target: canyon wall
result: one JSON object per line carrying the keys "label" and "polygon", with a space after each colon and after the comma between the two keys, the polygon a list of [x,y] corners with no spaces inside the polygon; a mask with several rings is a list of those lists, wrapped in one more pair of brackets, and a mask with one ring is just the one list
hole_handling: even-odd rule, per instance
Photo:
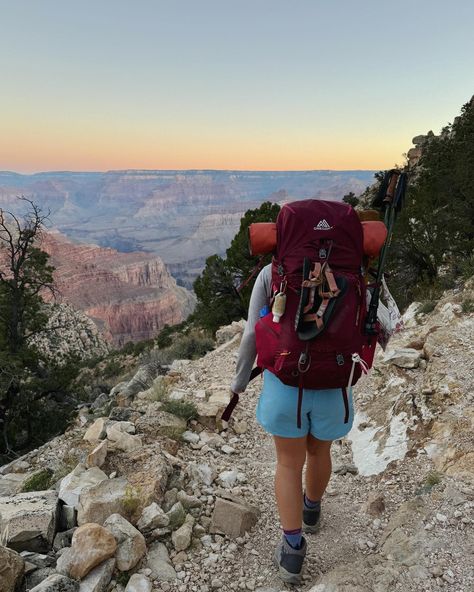
{"label": "canyon wall", "polygon": [[162,260],[155,255],[140,252],[130,253],[122,253],[110,248],[102,248],[94,245],[76,244],[70,241],[60,233],[56,231],[44,234],[40,247],[49,254],[51,263],[55,268],[55,279],[59,299],[69,303],[81,310],[94,320],[104,336],[116,346],[121,345],[127,341],[135,341],[153,338],[165,325],[178,323],[185,319],[194,307],[194,297],[185,289],[176,285],[176,281],[172,278]]}

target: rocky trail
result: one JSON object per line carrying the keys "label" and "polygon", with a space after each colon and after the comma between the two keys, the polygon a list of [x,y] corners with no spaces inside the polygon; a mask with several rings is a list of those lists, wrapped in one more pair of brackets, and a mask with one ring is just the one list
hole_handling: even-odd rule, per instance
{"label": "rocky trail", "polygon": [[[251,383],[226,428],[215,417],[226,402],[242,326],[236,323],[219,331],[220,346],[198,361],[176,361],[165,376],[158,376],[152,365],[142,366],[132,380],[118,385],[94,407],[82,409],[75,425],[66,433],[0,470],[0,534],[0,584],[1,592],[18,589],[45,592],[148,592],[152,590],[199,592],[240,590],[333,592],[436,591],[470,592],[474,590],[474,390],[474,315],[470,310],[474,287],[471,282],[462,292],[448,293],[430,313],[419,313],[420,305],[412,305],[405,315],[406,329],[392,340],[389,352],[379,352],[374,371],[356,386],[357,421],[348,439],[333,444],[333,474],[323,504],[322,526],[317,534],[308,535],[309,550],[301,586],[285,587],[277,578],[271,557],[280,532],[273,491],[274,458],[273,443],[254,419],[261,379]],[[200,416],[189,423],[164,410],[164,393],[177,407],[193,400]],[[53,476],[45,491],[19,492],[33,477],[46,470]]]}

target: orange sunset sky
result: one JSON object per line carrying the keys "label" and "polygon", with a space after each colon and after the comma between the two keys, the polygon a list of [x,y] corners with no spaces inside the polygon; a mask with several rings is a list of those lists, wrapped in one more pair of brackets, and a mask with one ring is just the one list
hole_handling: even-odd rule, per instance
{"label": "orange sunset sky", "polygon": [[281,1],[153,1],[149,0],[67,3],[56,0],[37,2],[21,0],[3,4],[0,25],[2,88],[0,95],[0,169],[27,172],[47,170],[103,170],[133,168],[170,169],[206,168],[211,169],[299,170],[312,169],[383,169],[401,163],[414,135],[433,129],[436,133],[457,115],[461,107],[473,94],[474,4],[463,0],[453,2],[400,0],[396,7],[373,0],[326,2],[321,0]]}

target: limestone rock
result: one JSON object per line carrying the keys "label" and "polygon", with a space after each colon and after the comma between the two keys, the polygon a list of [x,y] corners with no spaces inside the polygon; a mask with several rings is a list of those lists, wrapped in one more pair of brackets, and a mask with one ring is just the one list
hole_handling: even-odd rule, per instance
{"label": "limestone rock", "polygon": [[107,426],[111,423],[109,419],[103,417],[97,419],[86,431],[83,437],[84,440],[94,443],[98,442],[97,441],[105,439]]}
{"label": "limestone rock", "polygon": [[[117,423],[107,428],[107,438],[110,442],[110,448],[121,450],[125,452],[131,452],[140,449],[142,446],[142,439],[138,436],[132,435],[125,430],[121,430]],[[127,422],[117,422],[120,423],[129,423]]]}
{"label": "limestone rock", "polygon": [[91,522],[102,524],[113,513],[126,514],[126,499],[128,482],[123,477],[105,480],[86,490],[82,491],[79,498],[77,522],[81,525]]}
{"label": "limestone rock", "polygon": [[153,443],[134,451],[115,455],[109,461],[110,470],[115,470],[121,475],[127,478],[130,491],[135,492],[136,502],[132,523],[139,518],[144,508],[154,502],[161,503],[166,490],[169,477],[172,472],[172,468],[163,448],[162,442],[155,439]]}
{"label": "limestone rock", "polygon": [[185,432],[186,428],[186,421],[170,413],[162,411],[155,412],[152,414],[147,414],[139,418],[136,423],[136,428],[139,433],[143,433],[146,437],[156,439],[156,436],[174,436],[177,431]]}
{"label": "limestone rock", "polygon": [[194,524],[194,519],[192,515],[187,515],[184,524],[177,530],[172,533],[172,541],[175,548],[177,552],[186,550],[191,544],[193,528]]}
{"label": "limestone rock", "polygon": [[78,464],[73,471],[64,477],[60,482],[58,498],[68,505],[77,507],[80,495],[82,491],[108,479],[107,475],[98,467],[93,467],[89,469],[83,464]]}
{"label": "limestone rock", "polygon": [[86,462],[87,467],[91,468],[92,467],[101,467],[104,463],[106,459],[108,450],[108,440],[104,440],[94,448],[88,456]]}
{"label": "limestone rock", "polygon": [[79,592],[79,582],[60,574],[53,574],[49,576],[39,584],[30,590],[30,592]]}
{"label": "limestone rock", "polygon": [[145,575],[141,574],[133,574],[129,580],[124,592],[152,592],[152,583]]}
{"label": "limestone rock", "polygon": [[150,363],[140,367],[134,376],[119,392],[126,397],[132,398],[139,392],[146,390],[152,386],[153,382],[157,375],[158,371],[156,364]]}
{"label": "limestone rock", "polygon": [[225,534],[232,538],[235,538],[242,535],[256,524],[259,514],[258,510],[242,501],[232,501],[228,499],[217,498],[215,504],[210,531],[212,532]]}
{"label": "limestone rock", "polygon": [[82,579],[94,568],[106,560],[113,557],[117,548],[117,544],[113,535],[105,527],[92,523],[88,523],[79,527],[74,534],[71,547],[64,552],[60,557],[57,564],[57,571],[74,579]]}
{"label": "limestone rock", "polygon": [[105,592],[112,578],[115,566],[115,559],[112,558],[105,561],[90,571],[86,577],[80,582],[79,592]]}
{"label": "limestone rock", "polygon": [[119,514],[113,514],[104,522],[104,526],[114,536],[117,543],[116,559],[117,567],[120,571],[128,571],[137,565],[146,552],[146,543],[142,534],[124,518]]}
{"label": "limestone rock", "polygon": [[177,578],[175,569],[171,563],[167,549],[163,543],[155,542],[149,547],[146,558],[146,567],[151,570],[150,576],[153,580],[157,580],[161,582],[171,581],[175,581]]}
{"label": "limestone rock", "polygon": [[169,520],[169,528],[174,529],[179,528],[184,522],[186,518],[186,513],[183,506],[180,502],[176,502],[172,507],[167,513]]}
{"label": "limestone rock", "polygon": [[147,532],[159,528],[167,527],[171,519],[155,501],[150,506],[145,507],[137,523],[137,527],[140,531]]}
{"label": "limestone rock", "polygon": [[4,476],[0,476],[0,496],[11,496],[17,493],[21,492],[24,481],[28,478],[28,474],[16,473],[10,473]]}
{"label": "limestone rock", "polygon": [[376,493],[372,493],[368,495],[367,504],[367,511],[370,515],[375,516],[380,516],[385,510],[385,506],[384,495]]}
{"label": "limestone rock", "polygon": [[410,348],[401,348],[396,350],[389,350],[385,355],[383,361],[386,363],[393,364],[401,368],[411,369],[418,368],[421,356],[420,351]]}
{"label": "limestone rock", "polygon": [[0,497],[0,538],[10,547],[18,551],[27,550],[42,552],[50,549],[54,539],[57,516],[57,493],[53,491],[45,491],[41,492],[21,493],[13,497]]}
{"label": "limestone rock", "polygon": [[0,546],[0,589],[3,592],[15,592],[19,586],[23,578],[25,569],[25,563],[23,558],[16,552],[3,546]]}
{"label": "limestone rock", "polygon": [[30,590],[41,583],[49,577],[49,576],[57,574],[56,570],[52,568],[48,567],[44,568],[36,569],[27,574],[25,578],[25,586],[27,590]]}
{"label": "limestone rock", "polygon": [[199,484],[203,484],[209,486],[212,484],[216,477],[216,471],[209,465],[205,463],[197,463],[193,462],[188,465],[187,471],[191,479]]}
{"label": "limestone rock", "polygon": [[182,506],[186,509],[189,509],[201,507],[202,503],[197,497],[188,494],[184,491],[180,490],[177,494],[177,501],[181,502]]}

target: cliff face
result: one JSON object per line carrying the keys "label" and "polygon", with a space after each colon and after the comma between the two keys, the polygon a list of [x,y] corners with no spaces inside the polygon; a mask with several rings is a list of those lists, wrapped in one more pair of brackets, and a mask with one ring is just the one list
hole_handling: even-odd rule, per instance
{"label": "cliff face", "polygon": [[58,232],[44,234],[40,247],[50,255],[51,263],[55,268],[55,281],[59,292],[60,298],[83,311],[94,320],[106,338],[118,346],[130,340],[135,341],[154,337],[165,324],[173,324],[181,322],[192,310],[194,303],[192,295],[183,288],[177,286],[175,281],[170,275],[161,259],[154,255],[145,253],[120,253],[112,249],[99,247],[94,245],[74,244]]}

